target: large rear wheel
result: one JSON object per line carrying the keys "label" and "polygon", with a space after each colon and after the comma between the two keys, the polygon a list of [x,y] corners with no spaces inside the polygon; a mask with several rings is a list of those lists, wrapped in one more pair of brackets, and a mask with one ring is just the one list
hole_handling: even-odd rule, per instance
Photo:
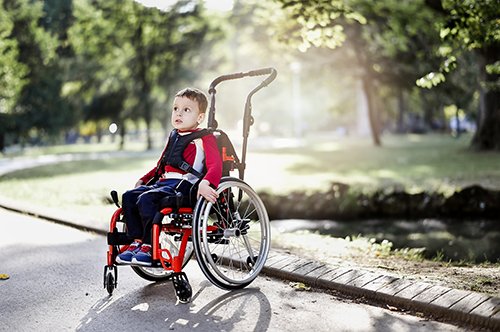
{"label": "large rear wheel", "polygon": [[193,218],[193,244],[199,266],[207,278],[215,285],[224,289],[238,289],[243,288],[252,282],[263,268],[270,249],[270,225],[268,216],[264,205],[254,190],[247,184],[239,179],[231,177],[224,177],[217,190],[219,197],[214,205],[202,198],[198,199]]}

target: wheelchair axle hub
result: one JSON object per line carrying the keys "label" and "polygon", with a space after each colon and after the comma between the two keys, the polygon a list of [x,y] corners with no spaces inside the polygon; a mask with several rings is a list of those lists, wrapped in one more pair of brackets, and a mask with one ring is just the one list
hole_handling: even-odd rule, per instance
{"label": "wheelchair axle hub", "polygon": [[238,228],[229,228],[224,230],[224,235],[223,235],[225,239],[228,239],[232,237],[237,237],[241,236],[241,230]]}

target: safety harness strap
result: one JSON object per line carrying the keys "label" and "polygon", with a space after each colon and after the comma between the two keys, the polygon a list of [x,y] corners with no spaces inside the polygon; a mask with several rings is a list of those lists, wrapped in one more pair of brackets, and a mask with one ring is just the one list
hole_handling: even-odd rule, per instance
{"label": "safety harness strap", "polygon": [[213,133],[207,129],[203,129],[181,136],[175,128],[170,135],[164,155],[157,170],[157,175],[161,174],[165,166],[168,165],[179,169],[185,172],[190,173],[199,178],[203,177],[204,174],[196,170],[188,163],[183,159],[183,153],[188,144],[194,140]]}

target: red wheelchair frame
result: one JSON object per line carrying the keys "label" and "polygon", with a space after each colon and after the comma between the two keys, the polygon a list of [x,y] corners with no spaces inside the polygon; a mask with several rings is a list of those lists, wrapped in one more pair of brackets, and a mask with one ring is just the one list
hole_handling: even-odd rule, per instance
{"label": "red wheelchair frame", "polygon": [[[223,162],[223,177],[217,190],[219,197],[214,205],[202,198],[197,199],[195,206],[178,203],[173,206],[162,206],[153,221],[152,266],[148,267],[131,265],[132,269],[141,277],[151,281],[159,281],[172,280],[177,297],[180,302],[190,302],[192,291],[186,275],[182,270],[195,252],[199,266],[207,279],[220,288],[229,290],[244,288],[255,279],[264,266],[270,247],[270,228],[268,215],[262,202],[253,189],[243,181],[249,130],[254,121],[251,112],[251,98],[256,92],[270,84],[278,74],[273,67],[246,72],[219,76],[209,86],[210,107],[208,113],[208,128],[216,135]],[[242,152],[240,161],[227,135],[221,130],[217,129],[218,124],[215,118],[215,86],[224,81],[263,75],[269,76],[249,93],[246,100],[244,114]],[[126,250],[131,241],[126,234],[122,212],[116,191],[112,191],[111,196],[118,208],[112,216],[108,236],[107,264],[104,268],[104,286],[111,296],[117,285],[117,272],[116,256]],[[238,170],[238,178],[230,176],[232,170]]]}

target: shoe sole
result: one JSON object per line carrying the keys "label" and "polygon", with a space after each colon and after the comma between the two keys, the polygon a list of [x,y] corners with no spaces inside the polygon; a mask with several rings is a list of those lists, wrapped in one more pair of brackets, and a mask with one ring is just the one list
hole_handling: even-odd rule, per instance
{"label": "shoe sole", "polygon": [[116,263],[124,265],[131,265],[132,263],[132,261],[126,261],[122,260],[117,256],[115,260]]}
{"label": "shoe sole", "polygon": [[131,264],[133,265],[137,265],[150,267],[152,266],[152,262],[142,262],[138,261],[134,258],[133,257]]}

